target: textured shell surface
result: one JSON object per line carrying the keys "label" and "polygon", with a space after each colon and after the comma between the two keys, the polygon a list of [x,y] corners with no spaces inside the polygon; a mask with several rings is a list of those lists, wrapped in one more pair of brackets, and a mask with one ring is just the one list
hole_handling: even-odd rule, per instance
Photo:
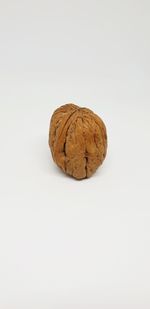
{"label": "textured shell surface", "polygon": [[97,169],[103,162],[106,156],[107,148],[107,137],[106,128],[104,123],[101,118],[97,115],[91,110],[87,108],[82,108],[74,104],[70,103],[62,106],[56,109],[52,116],[50,123],[49,138],[49,144],[51,151],[53,159],[58,166],[67,174],[77,179],[81,179],[88,178],[94,174]]}

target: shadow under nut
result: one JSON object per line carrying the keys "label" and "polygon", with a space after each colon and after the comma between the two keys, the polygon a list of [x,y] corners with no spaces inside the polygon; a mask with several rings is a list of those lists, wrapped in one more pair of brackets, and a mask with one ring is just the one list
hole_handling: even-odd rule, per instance
{"label": "shadow under nut", "polygon": [[106,129],[105,125],[100,117],[92,112],[90,109],[84,108],[80,108],[79,106],[72,104],[66,104],[57,109],[53,114],[51,120],[50,124],[49,137],[49,144],[51,151],[53,159],[58,166],[66,173],[71,176],[77,179],[83,179],[92,176],[97,169],[103,162],[106,156],[107,148],[107,136]]}

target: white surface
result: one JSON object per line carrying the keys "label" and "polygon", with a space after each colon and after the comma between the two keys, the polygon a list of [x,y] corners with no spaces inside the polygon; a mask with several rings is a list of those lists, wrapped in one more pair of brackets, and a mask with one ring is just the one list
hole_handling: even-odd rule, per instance
{"label": "white surface", "polygon": [[[92,309],[150,309],[150,198],[149,194],[150,154],[150,22],[149,16],[150,1],[110,1],[76,1],[45,1],[9,1],[0,0],[0,309],[15,309],[79,308]],[[57,106],[70,101],[91,108],[103,118],[108,130],[109,145],[107,158],[103,166],[90,180],[76,181],[63,175],[52,162],[47,142],[50,116]]]}

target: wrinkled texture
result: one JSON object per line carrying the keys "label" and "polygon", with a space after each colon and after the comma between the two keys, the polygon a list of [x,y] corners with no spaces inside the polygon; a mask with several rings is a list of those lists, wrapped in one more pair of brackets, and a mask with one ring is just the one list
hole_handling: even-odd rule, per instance
{"label": "wrinkled texture", "polygon": [[107,139],[106,128],[103,122],[100,117],[93,113],[90,109],[84,108],[80,108],[79,106],[72,104],[66,104],[57,109],[52,116],[50,124],[49,137],[49,144],[51,151],[53,159],[58,166],[66,173],[72,176],[77,179],[82,179],[90,177],[102,163],[105,158],[107,149]]}

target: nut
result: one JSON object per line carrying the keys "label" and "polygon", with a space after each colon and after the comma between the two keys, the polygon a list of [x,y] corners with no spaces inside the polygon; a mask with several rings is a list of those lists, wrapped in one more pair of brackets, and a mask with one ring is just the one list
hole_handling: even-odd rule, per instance
{"label": "nut", "polygon": [[51,120],[50,124],[49,137],[49,144],[51,151],[53,159],[58,166],[67,174],[72,176],[77,179],[81,179],[88,178],[94,174],[94,173],[104,160],[106,156],[107,146],[107,136],[106,129],[105,125],[99,116],[87,108],[82,108],[74,104],[66,104],[57,109],[53,114]]}

